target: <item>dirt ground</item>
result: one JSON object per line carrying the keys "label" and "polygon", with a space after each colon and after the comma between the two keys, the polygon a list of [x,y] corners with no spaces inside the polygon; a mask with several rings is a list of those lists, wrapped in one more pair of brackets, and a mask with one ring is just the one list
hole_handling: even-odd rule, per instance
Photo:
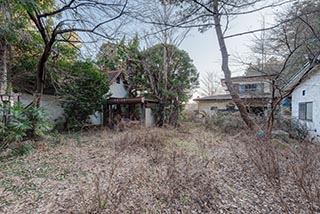
{"label": "dirt ground", "polygon": [[[138,129],[116,132],[101,130],[51,137],[38,143],[30,154],[0,161],[0,213],[144,213],[284,213],[284,208],[275,192],[257,172],[253,164],[249,159],[241,133],[234,136],[226,136],[220,133],[205,130],[200,126],[189,124],[176,129]],[[291,210],[297,202],[291,196],[286,199]],[[309,213],[299,209],[297,213]]]}

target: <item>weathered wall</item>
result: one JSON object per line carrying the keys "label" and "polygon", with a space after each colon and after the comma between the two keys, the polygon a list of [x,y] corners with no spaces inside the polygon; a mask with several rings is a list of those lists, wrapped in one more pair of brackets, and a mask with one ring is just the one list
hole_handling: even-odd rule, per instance
{"label": "weathered wall", "polygon": [[203,111],[209,114],[214,112],[214,110],[211,110],[211,107],[216,107],[218,111],[219,110],[224,110],[228,109],[226,107],[227,105],[232,103],[232,101],[231,101],[225,100],[227,101],[198,101],[198,109],[199,111]]}
{"label": "weathered wall", "polygon": [[[40,106],[44,108],[46,113],[47,113],[50,121],[53,122],[60,117],[63,116],[64,111],[60,104],[59,99],[58,97],[50,95],[42,95]],[[33,100],[33,96],[29,94],[25,94],[25,93],[21,95],[20,100],[23,106],[29,105]]]}
{"label": "weathered wall", "polygon": [[[48,117],[51,122],[53,122],[57,121],[59,117],[63,118],[64,111],[60,104],[60,102],[59,97],[50,95],[42,95],[40,106],[44,108],[46,113],[48,114]],[[96,111],[95,115],[91,115],[89,120],[91,124],[97,125],[101,125],[102,123],[102,113]],[[33,96],[29,94],[23,94],[20,98],[21,103],[24,107],[25,106],[29,104],[33,101]]]}
{"label": "weathered wall", "polygon": [[122,79],[121,77],[120,83],[114,82],[110,85],[110,89],[111,97],[116,98],[123,98],[127,96],[127,92],[124,86],[124,84]]}
{"label": "weathered wall", "polygon": [[[40,106],[44,108],[49,117],[49,119],[52,123],[60,117],[63,117],[63,113],[64,113],[63,109],[60,104],[59,98],[56,96],[47,95],[43,95],[41,101]],[[112,97],[117,98],[122,98],[126,97],[127,93],[123,83],[123,80],[121,78],[120,83],[121,84],[114,82],[114,83],[110,85],[110,92]],[[96,112],[95,115],[91,115],[89,120],[91,124],[97,125],[101,125],[103,124],[102,120],[103,116],[101,112]],[[22,94],[20,100],[23,105],[27,105],[31,103],[33,99],[33,96],[29,94]]]}
{"label": "weathered wall", "polygon": [[146,108],[145,111],[145,115],[146,113],[145,118],[146,116],[145,123],[146,127],[151,127],[155,125],[154,116],[152,112],[152,109],[150,108]]}
{"label": "weathered wall", "polygon": [[253,79],[251,80],[249,79],[245,81],[233,81],[234,84],[246,85],[247,84],[253,84],[258,83],[256,84],[262,83],[264,84],[263,93],[271,93],[271,86],[270,82],[269,82],[266,80],[261,80]]}
{"label": "weathered wall", "polygon": [[[302,102],[313,102],[313,104],[312,121],[310,121],[298,120],[302,123],[306,124],[310,130],[310,134],[314,135],[312,136],[320,135],[320,71],[317,71],[311,75],[308,79],[303,82],[296,88],[292,94],[292,117],[298,119],[299,117],[299,103]],[[303,97],[303,90],[305,90],[305,94]]]}

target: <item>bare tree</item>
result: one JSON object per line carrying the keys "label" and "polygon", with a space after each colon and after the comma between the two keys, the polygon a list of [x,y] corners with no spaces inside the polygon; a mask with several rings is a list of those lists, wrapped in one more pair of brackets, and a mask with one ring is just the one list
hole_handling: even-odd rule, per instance
{"label": "bare tree", "polygon": [[[125,10],[128,2],[128,0],[119,0],[108,2],[101,0],[71,0],[67,1],[63,0],[59,0],[54,3],[54,7],[49,8],[44,5],[38,5],[34,3],[26,3],[23,5],[27,13],[40,35],[43,41],[43,51],[37,66],[37,81],[33,104],[39,106],[42,93],[43,93],[44,83],[47,70],[46,67],[47,62],[52,52],[53,47],[60,42],[67,42],[72,43],[79,42],[79,40],[75,41],[73,40],[76,33],[79,37],[83,36],[83,41],[88,40],[88,35],[94,35],[102,37],[106,39],[112,39],[112,35],[119,26],[115,25],[115,21],[125,14]],[[114,27],[110,25],[114,23]]]}
{"label": "bare tree", "polygon": [[[225,34],[228,30],[230,18],[233,17],[244,14],[247,14],[259,11],[269,7],[272,7],[283,4],[289,1],[282,1],[279,3],[274,3],[262,4],[261,5],[262,1],[258,0],[242,1],[229,1],[215,0],[211,1],[201,0],[191,0],[187,1],[184,1],[189,3],[192,7],[189,7],[189,14],[185,17],[189,18],[183,20],[178,23],[179,26],[187,26],[195,20],[199,21],[199,18],[202,22],[198,25],[194,26],[199,26],[204,30],[210,27],[214,26],[218,41],[222,58],[222,70],[224,73],[226,86],[231,96],[233,101],[238,108],[241,116],[244,121],[248,126],[250,128],[254,130],[258,130],[258,127],[254,121],[250,117],[243,102],[234,88],[232,83],[231,76],[231,71],[229,65],[229,55],[225,40],[233,36],[233,35],[226,36]],[[255,7],[259,2],[260,4],[258,7]]]}
{"label": "bare tree", "polygon": [[6,59],[7,45],[5,41],[6,40],[0,39],[0,95],[3,94],[5,94],[7,86],[7,63]]}
{"label": "bare tree", "polygon": [[211,96],[217,94],[220,87],[219,86],[220,83],[218,78],[217,77],[216,73],[212,72],[207,72],[204,76],[204,77],[200,79],[200,82],[202,86],[200,86],[200,92],[201,96]]}
{"label": "bare tree", "polygon": [[[289,4],[292,5],[297,3],[299,1],[290,1],[286,0],[276,1],[248,0],[250,1],[216,0],[183,0],[185,1],[174,2],[180,5],[181,10],[178,19],[174,22],[166,25],[168,29],[173,27],[188,28],[195,27],[203,31],[207,30],[209,28],[214,27],[219,45],[222,58],[222,70],[224,73],[226,85],[231,95],[232,99],[238,108],[242,118],[249,128],[255,130],[260,129],[250,117],[243,102],[240,98],[238,94],[234,89],[231,79],[231,71],[229,65],[229,54],[226,43],[226,39],[253,33],[270,30],[280,27],[289,22],[302,18],[302,15],[297,13],[295,15],[281,20],[273,26],[237,33],[230,35],[227,34],[229,26],[231,20],[238,16],[257,12],[269,8],[273,8]],[[290,53],[295,52],[295,49],[292,49],[282,55],[286,55],[285,59],[287,58],[291,58]],[[279,100],[272,104],[272,109],[275,109],[281,102]],[[285,68],[281,69],[279,73],[287,69],[286,59],[284,63]],[[316,11],[312,11],[309,13],[313,13]],[[291,31],[291,35],[295,35]]]}
{"label": "bare tree", "polygon": [[[268,133],[270,136],[273,126],[275,113],[282,101],[291,95],[295,88],[305,79],[318,63],[319,49],[320,41],[318,37],[319,27],[318,15],[320,12],[320,1],[312,2],[308,0],[305,0],[286,10],[282,13],[278,22],[282,24],[267,32],[265,31],[261,32],[261,36],[256,36],[255,44],[252,50],[256,55],[259,63],[249,66],[255,70],[264,74],[274,74],[270,80],[272,88],[272,96],[270,104],[270,110],[266,125]],[[292,84],[292,79],[295,79]],[[289,80],[291,82],[288,86]]]}

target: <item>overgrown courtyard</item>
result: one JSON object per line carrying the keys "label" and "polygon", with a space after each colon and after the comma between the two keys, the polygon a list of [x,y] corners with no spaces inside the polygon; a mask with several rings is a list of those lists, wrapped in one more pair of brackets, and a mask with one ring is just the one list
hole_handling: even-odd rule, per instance
{"label": "overgrown courtyard", "polygon": [[[206,129],[200,125],[186,123],[178,129],[157,128],[145,130],[139,129],[131,129],[120,133],[106,130],[93,130],[80,133],[59,135],[37,142],[30,154],[2,160],[0,170],[0,212],[5,213],[286,213],[315,213],[319,212],[319,182],[312,185],[305,183],[306,190],[300,190],[296,182],[316,182],[319,177],[319,157],[314,156],[304,165],[303,155],[293,166],[286,162],[294,160],[288,152],[291,148],[302,147],[302,144],[290,144],[278,141],[273,143],[277,148],[276,162],[272,157],[271,147],[261,146],[256,150],[258,143],[267,143],[254,140],[244,131],[232,136]],[[299,179],[293,173],[289,166],[296,167]],[[259,155],[254,151],[263,151],[265,155]]]}

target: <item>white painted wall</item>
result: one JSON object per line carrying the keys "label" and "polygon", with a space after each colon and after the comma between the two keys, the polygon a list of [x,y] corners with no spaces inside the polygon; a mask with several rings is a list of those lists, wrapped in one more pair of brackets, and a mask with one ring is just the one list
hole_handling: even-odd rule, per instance
{"label": "white painted wall", "polygon": [[233,81],[234,85],[236,83],[241,85],[252,84],[256,84],[263,83],[264,85],[264,89],[263,89],[264,91],[262,92],[267,93],[271,93],[271,85],[269,81],[267,80],[256,80],[252,79],[254,80],[242,81]]}
{"label": "white painted wall", "polygon": [[[40,106],[44,108],[46,113],[48,114],[48,117],[51,122],[53,122],[58,118],[63,116],[64,111],[60,104],[59,98],[57,96],[47,95],[42,95]],[[21,95],[20,100],[22,105],[25,106],[29,104],[33,101],[33,96],[29,94],[25,94],[25,93]]]}
{"label": "white painted wall", "polygon": [[127,91],[124,86],[123,80],[121,77],[120,82],[121,83],[114,82],[110,85],[110,89],[111,97],[114,98],[125,98],[127,95]]}
{"label": "white painted wall", "polygon": [[[63,118],[64,111],[60,103],[59,97],[50,95],[42,95],[40,106],[43,107],[48,116],[49,121],[54,123],[59,117]],[[102,125],[103,123],[102,117],[103,117],[101,112],[96,112],[95,115],[91,115],[89,118],[89,122],[92,124],[97,125]],[[25,106],[29,104],[33,101],[33,96],[29,94],[22,94],[20,98],[20,101],[23,106]]]}
{"label": "white painted wall", "polygon": [[[207,113],[208,114],[215,113],[215,111],[210,109],[212,108],[210,107],[216,107],[218,111],[219,110],[226,110],[227,108],[226,106],[233,103],[234,102],[230,101],[226,100],[228,101],[221,101],[217,102],[211,101],[198,101],[198,109],[199,111],[203,111]],[[236,110],[236,105],[235,108]]]}
{"label": "white painted wall", "polygon": [[147,108],[145,109],[146,125],[145,123],[146,127],[150,127],[154,126],[155,122],[153,112],[152,114],[152,110],[151,108]]}
{"label": "white painted wall", "polygon": [[271,93],[271,84],[268,82],[263,82],[264,84],[264,93]]}
{"label": "white painted wall", "polygon": [[[310,130],[310,134],[314,136],[320,135],[320,71],[317,71],[311,75],[308,79],[303,82],[293,91],[292,96],[292,117],[298,119],[299,117],[299,103],[302,102],[313,102],[313,115],[312,117],[313,121],[308,121],[298,120],[302,123],[306,124]],[[302,91],[305,90],[305,94],[303,97]]]}
{"label": "white painted wall", "polygon": [[[53,122],[59,118],[59,117],[63,117],[64,110],[63,109],[60,104],[59,97],[50,95],[43,95],[41,101],[40,106],[44,108],[46,113],[47,113],[50,121]],[[111,97],[118,98],[123,98],[127,96],[127,92],[124,86],[123,80],[121,77],[120,82],[120,84],[115,82],[114,83],[110,85],[110,89]],[[90,116],[89,120],[91,124],[98,125],[102,125],[103,123],[103,116],[101,112],[96,112],[95,114]],[[29,104],[33,101],[33,96],[29,94],[22,94],[21,98],[20,99],[21,103],[25,106]]]}

